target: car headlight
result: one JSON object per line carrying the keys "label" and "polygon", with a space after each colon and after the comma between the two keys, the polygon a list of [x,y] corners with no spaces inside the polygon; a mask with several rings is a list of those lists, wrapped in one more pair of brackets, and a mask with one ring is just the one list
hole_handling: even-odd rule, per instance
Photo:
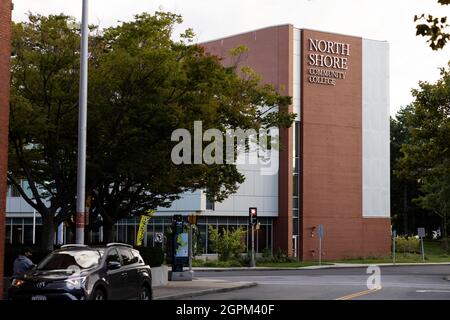
{"label": "car headlight", "polygon": [[86,277],[79,277],[75,278],[70,278],[65,280],[66,286],[69,289],[79,289],[84,288],[85,283],[86,281]]}
{"label": "car headlight", "polygon": [[20,287],[23,283],[24,285],[24,281],[20,279],[13,279],[11,285],[12,286],[16,287]]}

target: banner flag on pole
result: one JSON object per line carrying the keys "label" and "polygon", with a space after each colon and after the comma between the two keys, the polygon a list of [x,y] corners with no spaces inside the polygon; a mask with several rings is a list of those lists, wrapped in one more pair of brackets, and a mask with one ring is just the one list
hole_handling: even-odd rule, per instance
{"label": "banner flag on pole", "polygon": [[148,222],[154,214],[155,212],[155,210],[149,210],[145,213],[147,214],[142,215],[140,221],[139,228],[136,241],[136,246],[142,246],[143,238],[144,240],[145,233],[147,226]]}

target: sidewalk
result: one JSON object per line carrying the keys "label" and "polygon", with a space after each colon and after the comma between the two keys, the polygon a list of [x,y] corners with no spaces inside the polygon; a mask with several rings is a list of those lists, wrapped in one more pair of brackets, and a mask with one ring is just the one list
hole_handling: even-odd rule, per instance
{"label": "sidewalk", "polygon": [[154,287],[153,290],[153,296],[154,300],[172,300],[181,299],[205,295],[207,294],[225,292],[253,287],[258,284],[254,282],[232,282],[223,280],[202,278],[194,278],[194,281],[169,281],[168,286]]}

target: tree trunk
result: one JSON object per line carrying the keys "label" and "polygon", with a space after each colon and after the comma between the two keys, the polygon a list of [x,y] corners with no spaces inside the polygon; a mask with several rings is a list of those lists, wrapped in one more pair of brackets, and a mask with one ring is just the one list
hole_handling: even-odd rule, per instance
{"label": "tree trunk", "polygon": [[41,213],[42,219],[42,227],[41,244],[41,248],[44,250],[49,251],[53,251],[54,247],[55,233],[55,228],[54,217],[50,214],[46,213],[45,215]]}
{"label": "tree trunk", "polygon": [[403,189],[403,224],[404,234],[407,235],[408,235],[409,230],[408,225],[408,207],[407,190],[407,186],[405,182]]}
{"label": "tree trunk", "polygon": [[107,223],[105,220],[103,223],[103,243],[107,244],[108,243],[114,242],[114,223]]}

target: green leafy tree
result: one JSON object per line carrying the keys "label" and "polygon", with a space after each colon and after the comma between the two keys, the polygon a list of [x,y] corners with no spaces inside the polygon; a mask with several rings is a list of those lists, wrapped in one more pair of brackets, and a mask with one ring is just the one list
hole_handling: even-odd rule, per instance
{"label": "green leafy tree", "polygon": [[[448,31],[448,27],[450,26],[447,22],[447,17],[436,17],[429,15],[422,14],[414,16],[414,21],[417,22],[416,31],[417,29],[416,35],[419,35],[428,38],[427,42],[428,42],[430,47],[434,50],[438,50],[443,48],[447,43],[450,39],[450,34]],[[438,0],[438,3],[442,5],[446,5],[450,4],[450,0]]]}
{"label": "green leafy tree", "polygon": [[430,210],[441,218],[442,227],[445,245],[447,248],[447,235],[449,210],[448,201],[448,193],[450,182],[450,73],[448,69],[441,69],[441,79],[434,84],[422,82],[419,89],[412,91],[415,98],[410,111],[406,115],[406,121],[409,132],[410,138],[402,147],[403,156],[400,160],[397,174],[414,179],[419,182],[421,194],[416,201],[421,207]]}
{"label": "green leafy tree", "polygon": [[[72,215],[74,208],[74,197],[76,185],[76,165],[78,97],[79,38],[75,21],[67,16],[46,16],[30,15],[27,23],[13,23],[12,34],[13,55],[12,60],[12,74],[9,143],[9,160],[8,183],[15,186],[27,203],[39,212],[43,220],[42,241],[44,249],[52,249],[55,226]],[[26,180],[25,184],[20,182]]]}
{"label": "green leafy tree", "polygon": [[238,259],[240,258],[240,254],[244,252],[245,248],[244,242],[246,233],[242,227],[237,228],[229,229],[224,228],[220,230],[210,225],[209,228],[209,238],[211,242],[212,249],[218,253],[220,261],[226,261],[231,258]]}
{"label": "green leafy tree", "polygon": [[420,193],[418,180],[414,177],[405,174],[401,174],[401,167],[399,162],[402,158],[403,154],[401,150],[402,146],[410,141],[410,136],[406,121],[406,117],[413,110],[412,106],[407,106],[399,111],[395,117],[390,119],[390,141],[391,173],[391,214],[393,226],[397,233],[407,235],[414,234],[417,227],[416,223],[424,216],[424,211],[412,200],[418,197]]}
{"label": "green leafy tree", "polygon": [[[92,29],[90,45],[87,160],[86,194],[91,197],[91,227],[104,226],[104,241],[113,241],[113,226],[119,220],[128,216],[144,214],[146,210],[169,206],[183,192],[206,188],[211,199],[221,201],[237,190],[244,177],[233,164],[173,164],[170,153],[176,144],[171,138],[173,130],[184,128],[192,134],[194,121],[202,121],[203,129],[215,128],[224,134],[228,128],[256,129],[290,125],[295,117],[286,110],[292,98],[279,95],[272,86],[260,86],[260,79],[250,68],[234,66],[222,67],[219,58],[205,53],[202,47],[192,44],[193,32],[189,30],[182,34],[180,42],[172,40],[174,28],[182,22],[181,16],[157,11],[154,15],[144,13],[136,16],[133,20],[105,30]],[[78,25],[73,19],[63,15],[46,17],[30,15],[28,22],[15,24],[13,38],[14,51],[12,88],[9,181],[16,186],[27,201],[43,216],[44,232],[43,247],[52,248],[54,225],[71,217],[75,212],[78,94],[79,39]],[[29,184],[29,189],[18,182],[24,178]]]}

